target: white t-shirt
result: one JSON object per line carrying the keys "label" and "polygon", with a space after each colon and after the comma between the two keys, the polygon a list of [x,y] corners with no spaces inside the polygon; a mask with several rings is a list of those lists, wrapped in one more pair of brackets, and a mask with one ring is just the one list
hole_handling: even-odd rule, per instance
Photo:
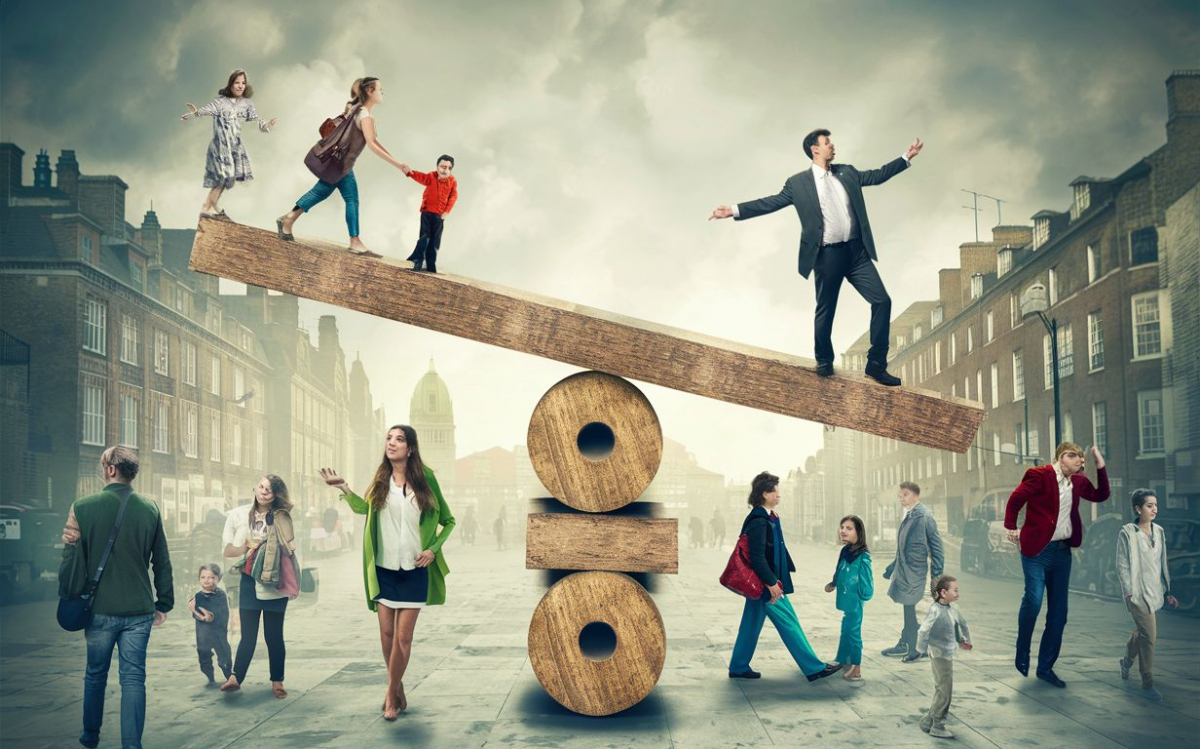
{"label": "white t-shirt", "polygon": [[[234,508],[228,512],[222,539],[223,545],[243,546],[249,544],[251,548],[263,542],[266,536],[266,512],[255,511],[253,524],[250,519],[250,514],[255,503],[251,503]],[[239,563],[244,562],[244,554]]]}
{"label": "white t-shirt", "polygon": [[417,503],[416,496],[406,484],[402,489],[389,478],[389,494],[384,508],[379,512],[380,532],[380,546],[376,551],[376,565],[391,570],[412,570],[416,568],[415,559],[422,551],[419,529],[421,511]]}

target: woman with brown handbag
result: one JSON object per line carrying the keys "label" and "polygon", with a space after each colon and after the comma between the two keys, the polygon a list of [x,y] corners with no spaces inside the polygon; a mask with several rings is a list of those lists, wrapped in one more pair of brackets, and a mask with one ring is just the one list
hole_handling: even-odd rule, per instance
{"label": "woman with brown handbag", "polygon": [[370,257],[382,257],[366,248],[359,237],[359,201],[357,183],[353,170],[356,160],[364,148],[368,148],[385,161],[404,172],[408,172],[408,166],[394,158],[380,142],[377,137],[372,109],[383,101],[383,84],[379,79],[369,76],[355,80],[351,88],[351,96],[341,117],[333,121],[334,129],[314,146],[305,160],[306,165],[318,178],[317,184],[298,200],[291,211],[276,220],[280,240],[294,241],[292,230],[295,221],[303,214],[330,196],[337,189],[345,203],[345,216],[350,239],[348,251]]}
{"label": "woman with brown handbag", "polygon": [[292,506],[286,485],[278,475],[267,474],[257,483],[253,503],[229,511],[223,536],[226,558],[237,558],[237,569],[241,570],[238,608],[241,620],[241,637],[234,662],[233,673],[221,687],[221,692],[237,691],[244,680],[257,644],[260,615],[268,651],[272,691],[277,698],[283,699],[288,695],[283,683],[286,652],[283,636],[284,619],[289,598],[272,585],[264,584],[245,572],[243,566],[252,553],[264,553],[273,560],[285,553],[294,553],[296,547],[292,520],[289,514]]}
{"label": "woman with brown handbag", "polygon": [[741,533],[747,535],[750,565],[761,579],[765,589],[759,599],[746,599],[742,618],[729,665],[729,678],[756,679],[762,675],[751,669],[750,665],[765,618],[770,618],[789,651],[808,680],[812,682],[837,672],[840,668],[825,663],[816,656],[803,633],[797,615],[785,595],[794,591],[790,574],[796,569],[784,542],[779,516],[773,510],[780,503],[779,478],[766,471],[754,477],[748,503],[752,508],[744,521]]}

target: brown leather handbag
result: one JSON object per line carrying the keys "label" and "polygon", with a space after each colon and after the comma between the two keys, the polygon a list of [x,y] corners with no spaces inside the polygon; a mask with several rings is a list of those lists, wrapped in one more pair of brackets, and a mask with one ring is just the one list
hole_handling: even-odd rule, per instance
{"label": "brown leather handbag", "polygon": [[[355,162],[365,145],[365,138],[354,124],[362,105],[358,105],[339,118],[327,119],[321,126],[322,137],[310,150],[305,158],[305,164],[318,179],[329,184],[336,184],[352,170]],[[328,134],[323,134],[329,125],[333,125]]]}

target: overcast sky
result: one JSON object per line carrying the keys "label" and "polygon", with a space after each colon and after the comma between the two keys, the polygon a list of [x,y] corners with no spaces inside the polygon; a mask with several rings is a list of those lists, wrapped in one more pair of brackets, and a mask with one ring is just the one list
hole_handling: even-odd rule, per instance
{"label": "overcast sky", "polygon": [[[787,176],[808,166],[800,141],[815,126],[831,129],[840,161],[873,168],[899,155],[916,135],[928,144],[911,171],[866,194],[884,279],[898,313],[914,301],[936,298],[936,269],[958,265],[958,244],[974,238],[964,187],[1003,198],[1004,223],[1024,223],[1041,208],[1067,209],[1070,180],[1079,175],[1114,176],[1165,142],[1165,79],[1173,69],[1200,68],[1200,15],[1191,2],[520,2],[104,2],[6,0],[0,7],[1,137],[25,149],[27,182],[36,150],[75,149],[84,174],[119,174],[129,185],[126,219],[137,225],[152,200],[165,227],[192,228],[205,192],[201,185],[211,121],[178,122],[188,103],[212,99],[234,66],[248,69],[259,113],[280,120],[274,132],[243,131],[257,179],[228,193],[221,205],[239,221],[268,228],[314,181],[301,162],[322,120],[340,110],[353,78],[373,74],[385,83],[385,102],[374,111],[381,140],[397,157],[427,171],[442,152],[456,156],[461,198],[446,226],[439,268],[645,319],[812,357],[813,288],[795,273],[799,225],[791,209],[750,222],[706,222],[712,206],[776,193]],[[411,390],[433,356],[455,402],[459,454],[524,442],[529,415],[544,391],[574,368],[307,302],[301,311],[312,331],[319,315],[336,311],[348,356],[360,353],[390,420],[406,420]],[[643,385],[669,436],[683,442],[705,466],[742,481],[762,469],[784,474],[820,446],[820,426]],[[420,187],[367,152],[358,165],[364,242],[387,255],[405,257],[418,236]],[[839,353],[867,329],[868,306],[847,288],[835,321],[834,342]],[[298,223],[297,233],[344,239],[341,199],[335,197]],[[987,204],[979,225],[995,225],[995,204]]]}

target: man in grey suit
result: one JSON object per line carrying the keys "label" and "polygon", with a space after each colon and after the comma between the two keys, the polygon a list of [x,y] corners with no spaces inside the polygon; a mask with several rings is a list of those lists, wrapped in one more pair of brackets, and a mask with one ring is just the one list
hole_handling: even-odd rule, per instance
{"label": "man in grey suit", "polygon": [[828,130],[817,129],[807,135],[803,143],[805,152],[813,162],[812,167],[789,177],[778,194],[732,206],[722,205],[713,210],[710,219],[734,218],[741,220],[768,214],[788,206],[794,206],[803,226],[799,249],[799,272],[805,279],[815,270],[816,309],[815,320],[815,351],[819,375],[826,377],[833,375],[834,351],[831,338],[833,320],[842,282],[847,279],[871,306],[870,341],[866,374],[884,385],[897,386],[901,381],[887,372],[891,300],[874,265],[877,255],[862,193],[863,187],[881,184],[906,169],[923,147],[919,138],[898,158],[875,170],[860,171],[849,165],[833,164],[835,149]]}
{"label": "man in grey suit", "polygon": [[905,512],[897,531],[896,558],[883,572],[883,578],[892,580],[887,593],[889,597],[904,607],[904,627],[897,645],[882,651],[883,656],[903,657],[903,662],[911,663],[924,656],[917,651],[916,644],[919,627],[916,614],[916,606],[930,589],[932,581],[942,575],[944,566],[943,545],[933,513],[920,502],[920,487],[911,481],[900,484],[898,498]]}

